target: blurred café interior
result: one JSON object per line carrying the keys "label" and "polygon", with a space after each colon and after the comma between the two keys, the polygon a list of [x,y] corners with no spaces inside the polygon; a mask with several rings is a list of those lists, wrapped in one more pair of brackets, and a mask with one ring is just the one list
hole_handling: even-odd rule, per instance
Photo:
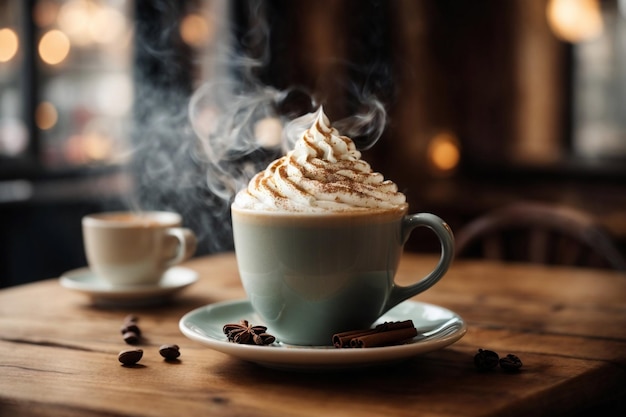
{"label": "blurred caf\u00e9 interior", "polygon": [[[281,154],[280,131],[285,123],[321,103],[332,122],[368,112],[373,102],[383,105],[387,118],[370,121],[384,128],[378,142],[363,147],[363,158],[406,193],[412,212],[432,212],[447,220],[454,232],[489,211],[517,201],[537,201],[580,209],[596,218],[626,255],[626,0],[479,0],[462,2],[451,0],[331,0],[309,1],[265,0],[0,0],[0,287],[58,276],[65,271],[85,265],[80,220],[88,212],[119,209],[161,209],[178,211],[200,238],[198,256],[232,249],[228,209],[233,190],[242,184],[229,177],[245,178]],[[202,141],[203,127],[211,131],[212,110],[197,103],[219,102],[239,104],[232,116],[241,123],[220,142]],[[407,250],[438,250],[419,238],[408,242]],[[253,135],[256,144],[243,150],[232,144],[245,134]]]}

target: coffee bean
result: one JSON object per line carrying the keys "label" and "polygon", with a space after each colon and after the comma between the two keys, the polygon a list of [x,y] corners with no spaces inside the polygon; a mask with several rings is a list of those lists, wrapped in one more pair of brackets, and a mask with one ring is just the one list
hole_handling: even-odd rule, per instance
{"label": "coffee bean", "polygon": [[478,370],[484,371],[494,369],[498,365],[499,361],[499,356],[496,352],[488,350],[478,349],[478,353],[474,357],[474,364]]}
{"label": "coffee bean", "polygon": [[133,349],[129,350],[121,351],[118,356],[118,361],[127,366],[136,364],[143,356],[143,349]]}
{"label": "coffee bean", "polygon": [[502,369],[509,372],[515,372],[519,370],[522,366],[522,361],[517,356],[512,354],[508,354],[507,356],[500,359],[499,364]]}
{"label": "coffee bean", "polygon": [[136,334],[139,338],[141,335],[141,329],[136,325],[138,324],[130,322],[132,323],[125,323],[125,324],[121,326],[120,330],[122,334],[124,334],[128,332],[132,332]]}
{"label": "coffee bean", "polygon": [[167,360],[173,360],[177,359],[180,355],[180,353],[179,346],[175,344],[171,344],[167,345],[163,345],[159,348],[159,352],[161,356]]}
{"label": "coffee bean", "polygon": [[141,332],[137,323],[139,319],[138,318],[138,317],[132,314],[128,314],[124,319],[123,324],[121,328],[122,333],[125,333],[127,331],[132,331],[136,333],[136,334],[140,336]]}
{"label": "coffee bean", "polygon": [[125,317],[123,322],[126,324],[135,323],[137,323],[139,320],[140,319],[136,316],[132,314],[130,314]]}
{"label": "coffee bean", "polygon": [[135,333],[131,331],[126,331],[122,336],[122,337],[127,344],[129,344],[133,345],[138,343],[140,339],[138,335]]}

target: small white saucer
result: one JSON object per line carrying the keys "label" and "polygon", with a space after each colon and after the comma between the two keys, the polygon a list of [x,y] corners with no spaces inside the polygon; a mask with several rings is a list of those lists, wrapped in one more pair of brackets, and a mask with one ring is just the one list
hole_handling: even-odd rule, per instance
{"label": "small white saucer", "polygon": [[177,292],[197,281],[199,275],[194,271],[184,267],[173,267],[167,270],[159,282],[154,284],[122,287],[112,285],[95,275],[88,267],[65,272],[60,278],[60,283],[63,287],[83,293],[91,297],[93,303],[100,306],[111,307],[136,306],[144,306],[162,304]]}
{"label": "small white saucer", "polygon": [[244,345],[229,342],[222,330],[223,325],[245,319],[255,325],[263,323],[247,300],[239,300],[212,304],[193,310],[182,317],[179,323],[179,327],[182,333],[189,338],[207,345],[213,349],[247,361],[254,362],[264,366],[281,369],[319,371],[376,366],[400,361],[421,354],[440,349],[457,341],[466,333],[467,327],[462,318],[454,312],[438,306],[412,301],[405,301],[382,316],[377,323],[406,320],[411,319],[418,331],[418,335],[408,343],[394,346],[357,349],[345,348],[338,349],[331,346],[299,346],[283,344],[278,341],[268,346]]}

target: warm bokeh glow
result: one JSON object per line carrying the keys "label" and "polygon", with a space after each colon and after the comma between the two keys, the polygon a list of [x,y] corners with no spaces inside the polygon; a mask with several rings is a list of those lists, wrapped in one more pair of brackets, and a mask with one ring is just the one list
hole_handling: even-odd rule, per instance
{"label": "warm bokeh glow", "polygon": [[460,150],[459,141],[453,133],[449,132],[441,132],[432,138],[429,144],[427,152],[428,160],[434,170],[440,173],[448,173],[453,171],[458,165],[460,161]]}
{"label": "warm bokeh glow", "polygon": [[74,45],[85,46],[95,43],[106,44],[119,41],[126,30],[126,17],[119,11],[106,5],[95,2],[83,0],[72,0],[63,4],[59,12],[58,19],[59,26],[69,37]]}
{"label": "warm bokeh glow", "polygon": [[84,153],[87,158],[94,161],[99,161],[104,160],[110,157],[113,149],[113,141],[109,136],[96,132],[87,132],[83,137],[82,144]]}
{"label": "warm bokeh glow", "polygon": [[124,33],[126,28],[126,21],[124,16],[121,12],[109,7],[102,7],[94,10],[91,16],[91,23],[89,26],[89,33],[91,37],[95,42],[104,44],[114,42],[120,39]]}
{"label": "warm bokeh glow", "polygon": [[19,42],[18,37],[14,30],[8,28],[0,29],[0,62],[7,62],[11,60],[17,53],[19,46]]}
{"label": "warm bokeh glow", "polygon": [[35,120],[36,124],[39,128],[43,130],[47,130],[55,126],[58,120],[58,115],[57,111],[55,107],[52,103],[48,102],[42,102],[37,106],[35,114]]}
{"label": "warm bokeh glow", "polygon": [[281,142],[283,127],[279,119],[274,117],[268,117],[258,121],[254,127],[254,132],[256,141],[261,147],[268,148],[279,146]]}
{"label": "warm bokeh glow", "polygon": [[62,31],[69,36],[76,45],[83,45],[89,42],[89,38],[84,34],[87,32],[89,24],[89,5],[86,1],[78,0],[71,0],[71,1],[64,3],[59,12],[58,17],[58,24]]}
{"label": "warm bokeh glow", "polygon": [[98,161],[105,161],[112,156],[113,148],[113,139],[104,133],[95,131],[84,131],[83,133],[71,136],[65,141],[64,156],[71,164],[83,164]]}
{"label": "warm bokeh glow", "polygon": [[191,46],[197,47],[207,43],[212,35],[209,25],[206,19],[199,15],[195,14],[190,14],[183,18],[180,24],[180,34],[184,42]]}
{"label": "warm bokeh glow", "polygon": [[41,58],[46,64],[55,65],[61,63],[68,55],[70,51],[70,42],[67,36],[62,32],[58,30],[50,30],[41,37],[38,50]]}
{"label": "warm bokeh glow", "polygon": [[599,1],[597,0],[550,0],[547,6],[546,13],[549,25],[556,36],[561,39],[568,42],[574,43],[595,37],[601,34],[603,29],[603,23]]}

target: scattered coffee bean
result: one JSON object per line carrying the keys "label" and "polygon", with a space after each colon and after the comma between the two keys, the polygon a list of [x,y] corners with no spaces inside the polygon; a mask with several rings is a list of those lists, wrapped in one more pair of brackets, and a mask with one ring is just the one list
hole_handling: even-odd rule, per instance
{"label": "scattered coffee bean", "polygon": [[126,323],[121,326],[120,330],[122,334],[129,332],[133,332],[134,333],[138,336],[140,337],[141,335],[141,331],[137,324],[133,322],[129,322],[131,323]]}
{"label": "scattered coffee bean", "polygon": [[139,320],[137,316],[130,314],[124,318],[123,326],[121,326],[120,331],[125,342],[132,345],[139,343],[141,338],[141,330],[137,324],[138,320]]}
{"label": "scattered coffee bean", "polygon": [[136,316],[132,314],[128,314],[124,319],[124,323],[131,324],[129,323],[134,323],[136,324],[139,320],[140,319]]}
{"label": "scattered coffee bean", "polygon": [[140,339],[138,335],[135,333],[131,331],[126,331],[122,336],[123,340],[128,344],[134,345],[138,343],[139,343]]}
{"label": "scattered coffee bean", "polygon": [[506,371],[513,372],[518,371],[522,366],[522,362],[517,356],[509,353],[506,357],[499,359],[499,364],[502,369]]}
{"label": "scattered coffee bean", "polygon": [[177,359],[180,355],[180,350],[178,345],[174,344],[166,344],[168,345],[163,345],[159,348],[159,352],[161,356],[167,360],[173,360]]}
{"label": "scattered coffee bean", "polygon": [[493,369],[498,366],[499,360],[499,355],[495,352],[488,350],[479,349],[477,354],[474,357],[474,364],[476,368],[482,371],[489,370]]}
{"label": "scattered coffee bean", "polygon": [[121,351],[118,356],[118,361],[127,366],[136,364],[143,356],[143,349],[133,349],[129,350]]}

